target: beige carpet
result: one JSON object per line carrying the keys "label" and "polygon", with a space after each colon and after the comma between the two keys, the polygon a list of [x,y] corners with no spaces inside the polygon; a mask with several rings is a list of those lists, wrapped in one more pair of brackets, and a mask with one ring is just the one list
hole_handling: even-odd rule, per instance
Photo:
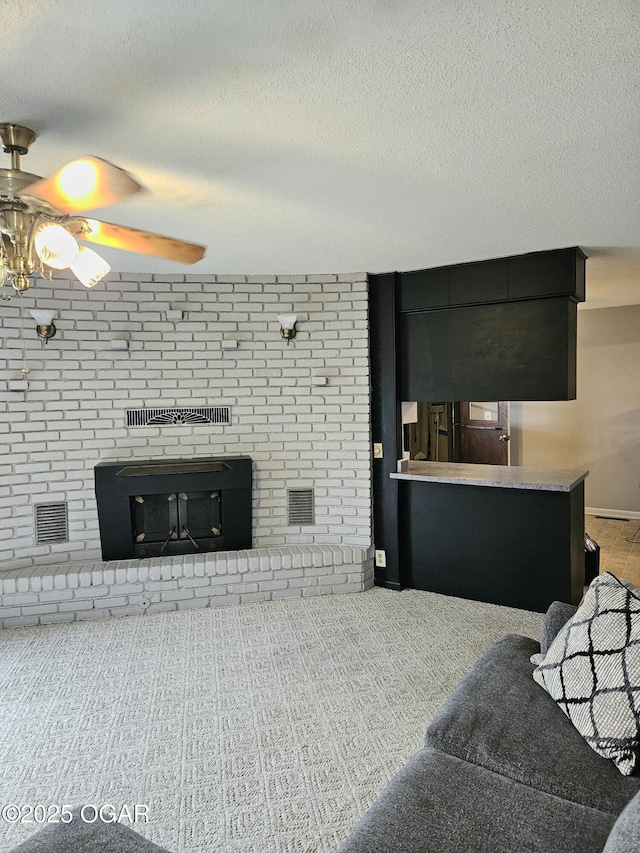
{"label": "beige carpet", "polygon": [[[416,591],[394,592],[378,589],[361,594],[287,600],[0,632],[0,805],[147,804],[150,822],[132,825],[137,832],[176,853],[269,853],[333,851],[399,767],[421,745],[427,723],[442,701],[483,651],[503,633],[516,632],[539,638],[541,615]],[[37,830],[38,825],[0,821],[0,851],[5,851]]]}

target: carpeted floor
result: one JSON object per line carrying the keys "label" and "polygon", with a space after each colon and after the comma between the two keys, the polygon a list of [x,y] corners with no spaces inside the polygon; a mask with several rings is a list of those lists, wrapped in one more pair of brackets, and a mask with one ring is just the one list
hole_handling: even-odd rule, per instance
{"label": "carpeted floor", "polygon": [[[425,727],[439,705],[479,656],[498,637],[511,631],[539,638],[542,615],[415,591],[393,592],[375,588],[367,593],[269,602],[0,632],[0,805],[147,805],[150,822],[133,824],[134,830],[174,853],[293,853],[333,851],[395,772],[422,743]],[[37,825],[0,820],[0,851],[5,851],[37,830]]]}

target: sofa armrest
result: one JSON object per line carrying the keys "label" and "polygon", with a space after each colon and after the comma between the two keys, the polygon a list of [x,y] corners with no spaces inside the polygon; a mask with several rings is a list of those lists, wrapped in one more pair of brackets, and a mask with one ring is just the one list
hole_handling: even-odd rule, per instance
{"label": "sofa armrest", "polygon": [[549,607],[545,615],[542,629],[541,640],[541,653],[546,654],[553,641],[561,629],[566,623],[577,611],[577,607],[573,605],[558,601],[554,601]]}
{"label": "sofa armrest", "polygon": [[640,793],[633,798],[622,812],[615,823],[602,853],[626,853],[638,849],[638,840],[640,836]]}

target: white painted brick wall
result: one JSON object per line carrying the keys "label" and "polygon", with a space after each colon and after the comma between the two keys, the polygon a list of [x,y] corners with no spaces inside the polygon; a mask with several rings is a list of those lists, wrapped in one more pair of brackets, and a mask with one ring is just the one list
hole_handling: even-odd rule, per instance
{"label": "white painted brick wall", "polygon": [[[317,544],[371,546],[369,376],[367,342],[367,284],[365,275],[269,276],[183,276],[114,274],[90,291],[61,277],[51,282],[37,281],[24,296],[0,304],[0,570],[35,568],[34,581],[45,585],[39,567],[101,559],[92,469],[99,461],[220,455],[249,455],[254,461],[254,544],[257,548]],[[125,428],[126,407],[230,405],[232,426],[188,426]],[[51,545],[35,545],[34,504],[54,501],[69,502],[70,542]],[[302,486],[315,489],[316,525],[296,528],[286,525],[286,488]],[[56,310],[58,333],[46,346],[37,339],[29,308],[36,306]],[[298,336],[288,347],[280,337],[277,313],[298,313]],[[23,341],[30,373],[27,393],[8,391],[10,380],[20,379]],[[113,338],[128,340],[129,350],[110,350]],[[183,320],[167,320],[167,311],[182,310]],[[325,386],[313,384],[317,376],[329,377]],[[236,349],[222,348],[227,341],[239,341]]]}

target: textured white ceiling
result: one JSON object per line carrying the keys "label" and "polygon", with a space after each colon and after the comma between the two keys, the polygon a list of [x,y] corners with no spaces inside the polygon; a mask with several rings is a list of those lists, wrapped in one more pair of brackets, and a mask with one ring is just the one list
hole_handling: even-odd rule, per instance
{"label": "textured white ceiling", "polygon": [[26,124],[40,135],[22,167],[42,175],[87,152],[130,169],[150,191],[99,213],[100,218],[206,243],[208,257],[192,268],[125,253],[104,252],[116,270],[138,272],[295,273],[406,270],[579,244],[588,254],[588,306],[640,303],[640,215],[638,137],[640,126],[640,4],[635,0],[282,0],[14,0],[3,5],[0,44],[0,72],[3,82],[1,120]]}

